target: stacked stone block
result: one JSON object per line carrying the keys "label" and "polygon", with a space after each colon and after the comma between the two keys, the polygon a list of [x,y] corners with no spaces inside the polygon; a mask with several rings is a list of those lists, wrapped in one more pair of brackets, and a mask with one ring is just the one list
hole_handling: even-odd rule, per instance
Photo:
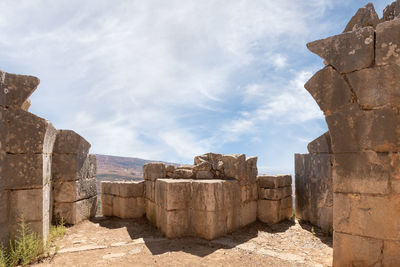
{"label": "stacked stone block", "polygon": [[293,209],[292,202],[293,204],[292,195],[292,179],[290,175],[269,176],[265,175],[257,176],[258,188],[258,196],[257,217],[261,222],[273,224],[277,223],[284,220],[292,217]]}
{"label": "stacked stone block", "polygon": [[332,233],[333,221],[333,197],[332,193],[333,157],[330,140],[329,132],[327,132],[308,144],[309,154],[295,154],[295,171],[296,205],[296,217],[301,220],[308,221],[315,225],[320,227],[324,231],[328,233]]}
{"label": "stacked stone block", "polygon": [[97,209],[97,193],[96,178],[97,164],[95,155],[87,155],[91,145],[81,136],[71,130],[58,130],[53,153],[53,180],[54,216],[55,220],[63,219],[66,224],[75,224],[81,221],[95,216]]}
{"label": "stacked stone block", "polygon": [[166,168],[164,163],[150,163],[143,166],[143,174],[145,182],[145,197],[146,217],[153,225],[157,225],[157,212],[155,203],[156,199],[155,197],[156,189],[156,180],[166,178],[167,173]]}
{"label": "stacked stone block", "polygon": [[138,218],[142,217],[145,213],[145,181],[121,181],[115,182],[105,181],[101,183],[101,208],[103,216],[112,216],[121,218],[126,219]]}
{"label": "stacked stone block", "polygon": [[51,217],[51,171],[51,161],[53,148],[56,135],[56,131],[50,122],[24,110],[23,105],[38,86],[40,80],[35,77],[11,74],[0,71],[0,215],[0,243],[6,244],[8,240],[17,234],[17,230],[22,219],[26,222],[31,229],[45,239],[47,238]]}
{"label": "stacked stone block", "polygon": [[383,17],[380,21],[376,21],[377,16],[371,4],[358,11],[346,28],[351,30],[335,36],[313,42],[307,45],[310,50],[323,58],[328,65],[312,77],[305,86],[323,111],[329,128],[334,156],[333,177],[333,209],[334,247],[333,266],[400,266],[400,185],[399,165],[400,139],[399,95],[400,83],[400,18],[400,0],[385,8]]}

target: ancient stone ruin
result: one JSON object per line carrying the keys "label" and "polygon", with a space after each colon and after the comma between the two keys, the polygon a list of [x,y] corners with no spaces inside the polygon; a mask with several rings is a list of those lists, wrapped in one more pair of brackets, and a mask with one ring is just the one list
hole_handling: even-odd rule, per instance
{"label": "ancient stone ruin", "polygon": [[[84,214],[88,217],[93,216],[93,211],[90,215],[80,210],[85,210],[90,206],[92,210],[96,210],[95,202],[96,194],[90,193],[90,203],[78,204],[85,193],[81,194],[83,186],[79,182],[67,185],[66,181],[81,181],[81,178],[91,178],[90,186],[92,191],[96,192],[95,176],[96,177],[95,157],[87,155],[90,145],[81,137],[72,131],[57,131],[50,122],[27,111],[30,105],[29,97],[35,90],[40,82],[37,77],[11,74],[0,71],[0,244],[8,244],[8,240],[17,234],[21,219],[25,222],[31,230],[35,232],[46,241],[53,215],[53,199],[57,200],[55,207],[57,217],[65,217],[68,223],[75,223],[81,219],[75,214]],[[85,177],[81,176],[77,172],[85,173]],[[57,179],[57,183],[54,183],[54,175]],[[80,162],[85,162],[83,167]],[[55,187],[53,192],[53,182]]]}
{"label": "ancient stone ruin", "polygon": [[301,220],[308,221],[315,225],[319,226],[323,230],[328,233],[332,233],[333,229],[333,202],[332,187],[333,157],[329,132],[327,132],[308,144],[308,148],[309,154],[295,154],[295,172],[296,204],[295,202],[296,217]]}
{"label": "ancient stone ruin", "polygon": [[143,166],[144,182],[101,182],[101,208],[103,216],[114,216],[122,218],[139,218],[145,213],[148,220],[165,234],[169,238],[175,238],[189,236],[196,236],[210,240],[234,231],[253,222],[258,218],[261,222],[276,223],[291,217],[293,212],[291,190],[292,179],[290,175],[282,176],[257,176],[257,157],[246,158],[244,154],[228,155],[210,153],[195,157],[193,165],[184,165],[177,167],[172,165],[166,166],[162,163],[150,163]]}
{"label": "ancient stone ruin", "polygon": [[[298,192],[311,193],[311,197],[298,195],[300,199],[307,198],[314,202],[323,192],[314,193],[312,186],[323,185],[325,181],[314,183],[313,179],[329,179],[329,169],[319,170],[328,166],[328,158],[333,158],[332,172],[334,249],[333,266],[400,266],[400,162],[399,158],[400,142],[400,119],[399,115],[400,97],[399,93],[400,75],[400,1],[396,1],[385,9],[382,19],[379,19],[371,3],[360,9],[351,20],[342,34],[309,43],[307,47],[325,60],[326,66],[318,72],[306,83],[305,87],[313,97],[323,112],[328,125],[331,142],[332,154],[319,151],[310,151],[310,155],[296,155],[296,172],[298,177],[307,176],[311,181],[299,186]],[[314,208],[316,203],[310,203],[311,219],[322,211]],[[300,216],[307,216],[303,209]],[[312,162],[320,159],[320,163]],[[326,190],[325,184],[321,189]],[[303,187],[312,187],[304,190]]]}

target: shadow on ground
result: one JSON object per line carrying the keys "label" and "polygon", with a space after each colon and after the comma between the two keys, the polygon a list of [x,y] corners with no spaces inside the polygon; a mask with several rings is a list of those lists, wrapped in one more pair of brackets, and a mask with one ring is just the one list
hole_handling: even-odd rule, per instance
{"label": "shadow on ground", "polygon": [[332,234],[327,233],[317,226],[315,226],[308,222],[307,221],[299,220],[299,224],[302,228],[303,229],[310,232],[315,236],[321,240],[321,242],[327,245],[332,248],[333,246],[332,238]]}
{"label": "shadow on ground", "polygon": [[226,248],[230,249],[242,244],[258,236],[258,232],[279,233],[284,232],[295,224],[293,221],[287,220],[277,224],[271,225],[262,223],[258,221],[252,224],[212,241],[208,241],[200,238],[190,237],[175,239],[168,239],[157,229],[150,224],[145,218],[133,219],[122,219],[111,217],[94,217],[91,222],[97,223],[102,227],[111,229],[126,228],[129,235],[132,240],[142,238],[147,247],[153,255],[158,255],[170,252],[178,252],[180,251],[192,254],[200,257],[204,257],[222,248]]}

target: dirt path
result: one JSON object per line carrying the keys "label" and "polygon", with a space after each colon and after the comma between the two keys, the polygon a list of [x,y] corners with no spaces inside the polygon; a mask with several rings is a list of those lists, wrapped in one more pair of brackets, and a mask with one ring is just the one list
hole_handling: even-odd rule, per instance
{"label": "dirt path", "polygon": [[268,225],[257,222],[234,233],[210,242],[196,238],[187,238],[172,240],[164,238],[160,232],[149,224],[145,219],[131,220],[124,220],[113,218],[97,218],[91,221],[84,222],[68,229],[66,236],[58,242],[59,250],[55,257],[34,266],[331,266],[332,256],[332,238],[324,235],[316,229],[314,235],[310,225],[295,223],[288,221],[275,225]]}

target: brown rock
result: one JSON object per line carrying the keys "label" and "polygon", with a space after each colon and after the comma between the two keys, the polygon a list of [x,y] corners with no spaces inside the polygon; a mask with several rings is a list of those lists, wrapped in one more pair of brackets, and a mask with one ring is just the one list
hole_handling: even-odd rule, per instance
{"label": "brown rock", "polygon": [[257,217],[261,222],[274,224],[286,219],[289,219],[292,215],[292,197],[290,196],[286,198],[281,200],[258,200],[257,209]]}
{"label": "brown rock", "polygon": [[[382,266],[380,265],[382,258],[383,242],[384,241],[370,238],[351,235],[343,233],[336,232],[334,233],[333,266]],[[383,265],[386,266],[391,266],[389,265]]]}
{"label": "brown rock", "polygon": [[217,170],[218,168],[218,164],[221,159],[223,155],[221,154],[212,153],[209,153],[198,156],[197,155],[194,159],[194,164],[197,165],[201,164],[203,162],[207,162],[211,164],[212,165],[212,169]]}
{"label": "brown rock", "polygon": [[155,202],[155,183],[154,181],[146,180],[145,183],[145,195],[146,199],[148,199],[154,202]]}
{"label": "brown rock", "polygon": [[398,219],[388,219],[387,215],[389,214],[393,218],[398,218],[400,211],[400,195],[385,196],[356,194],[334,193],[334,229],[339,232],[380,239],[393,240],[400,240],[400,224]]}
{"label": "brown rock", "polygon": [[344,33],[324,39],[315,41],[307,44],[308,49],[312,52],[318,55],[324,59],[337,70],[341,73],[346,73],[370,67],[374,61],[374,28],[370,27],[366,27],[353,31]]}
{"label": "brown rock", "polygon": [[214,174],[210,171],[202,170],[196,172],[196,179],[212,179],[214,178]]}
{"label": "brown rock", "polygon": [[224,211],[214,211],[194,210],[193,213],[192,223],[193,227],[194,235],[208,240],[212,240],[227,233],[226,224],[226,217]]}
{"label": "brown rock", "polygon": [[95,196],[90,198],[70,203],[65,202],[59,203],[54,203],[54,216],[57,218],[63,218],[66,224],[76,224],[84,220],[94,217],[97,211],[97,196]]}
{"label": "brown rock", "polygon": [[189,231],[190,227],[189,222],[189,215],[187,210],[177,210],[167,211],[163,210],[162,213],[162,221],[160,226],[161,230],[165,234],[167,238],[178,238],[186,236],[188,236],[190,232]]}
{"label": "brown rock", "polygon": [[335,154],[335,166],[333,169],[333,181],[334,179],[333,188],[334,192],[353,193],[385,194],[389,193],[390,167],[391,157],[387,155],[380,153],[379,154],[373,151],[368,151],[361,153],[355,153]]}
{"label": "brown rock", "polygon": [[290,186],[286,186],[288,187],[284,187],[273,189],[260,188],[259,191],[259,199],[275,200],[279,200],[287,197],[292,195],[292,187]]}
{"label": "brown rock", "polygon": [[391,3],[391,4],[386,6],[386,7],[383,11],[383,16],[381,20],[382,21],[389,21],[399,17],[400,13],[400,1],[398,0]]}
{"label": "brown rock", "polygon": [[384,241],[383,258],[382,262],[383,266],[400,266],[400,259],[399,255],[400,251],[400,241]]}
{"label": "brown rock", "polygon": [[168,211],[173,210],[184,210],[189,208],[191,199],[191,187],[190,180],[172,179],[157,179],[155,186],[155,201],[156,205],[158,205],[163,209]]}
{"label": "brown rock", "polygon": [[278,175],[274,176],[268,175],[261,175],[257,177],[257,180],[259,188],[267,188],[274,189],[280,187],[284,187],[289,186],[292,184],[292,180],[291,175]]}
{"label": "brown rock", "polygon": [[31,76],[20,75],[12,74],[0,71],[0,106],[3,106],[16,108],[20,109],[23,104],[36,89],[40,82],[38,78]]}
{"label": "brown rock", "polygon": [[176,167],[173,177],[175,179],[192,179],[194,175],[193,170],[191,169],[182,168],[178,167],[177,169]]}
{"label": "brown rock", "polygon": [[113,195],[109,195],[102,193],[101,194],[101,214],[106,217],[110,217],[113,216],[113,200],[114,196]]}
{"label": "brown rock", "polygon": [[159,178],[166,178],[166,173],[165,164],[163,163],[148,163],[143,166],[143,175],[145,180],[149,180],[154,181]]}
{"label": "brown rock", "polygon": [[30,99],[26,99],[28,100],[24,100],[26,101],[22,104],[21,109],[25,111],[28,111],[31,105],[31,103]]}
{"label": "brown rock", "polygon": [[52,153],[55,139],[56,137],[56,131],[50,122],[30,113],[20,109],[6,110],[3,109],[0,117],[7,121],[7,142],[5,147],[5,151],[13,154],[36,153]]}
{"label": "brown rock", "polygon": [[369,68],[351,73],[347,74],[348,79],[358,99],[358,102],[363,109],[371,109],[384,106],[389,104],[395,106],[400,106],[400,94],[398,91],[398,87],[400,83],[400,66],[396,65],[387,65],[385,66],[378,66],[373,68]]}
{"label": "brown rock", "polygon": [[145,182],[143,181],[102,181],[101,184],[101,193],[111,195],[128,198],[129,197],[133,198],[140,197],[144,197],[145,187]]}
{"label": "brown rock", "polygon": [[326,115],[334,113],[339,110],[341,110],[352,103],[354,98],[348,85],[342,76],[334,69],[330,66],[328,66],[323,69],[317,72],[304,86],[316,101],[320,108],[324,113]]}
{"label": "brown rock", "polygon": [[328,131],[323,134],[308,144],[307,148],[309,152],[309,153],[314,154],[327,153],[332,154],[331,140],[330,136],[329,131]]}
{"label": "brown rock", "polygon": [[347,25],[344,31],[345,32],[352,31],[369,26],[376,28],[376,26],[379,22],[379,18],[376,12],[372,3],[368,3],[368,4],[361,8],[360,7],[354,16],[353,16]]}
{"label": "brown rock", "polygon": [[302,220],[309,221],[312,215],[311,204],[311,154],[295,154],[295,186],[296,194],[295,203],[296,217]]}
{"label": "brown rock", "polygon": [[225,178],[229,178],[237,180],[246,180],[247,176],[247,171],[246,156],[243,154],[234,154],[230,155],[223,155],[221,159],[221,160],[223,164],[223,169]]}
{"label": "brown rock", "polygon": [[81,136],[75,132],[71,130],[58,130],[57,132],[57,136],[56,141],[54,145],[54,153],[80,154],[84,154],[84,155],[88,154],[91,145]]}
{"label": "brown rock", "polygon": [[53,197],[55,202],[73,202],[84,199],[92,197],[97,195],[97,180],[92,178],[93,179],[84,179],[73,181],[64,181],[58,180],[53,182]]}
{"label": "brown rock", "polygon": [[195,180],[192,184],[192,205],[193,209],[197,210],[208,211],[217,211],[222,210],[226,207],[224,207],[223,180]]}
{"label": "brown rock", "polygon": [[240,208],[240,226],[243,227],[252,223],[256,221],[257,219],[257,201],[248,201],[250,202],[241,203]]}
{"label": "brown rock", "polygon": [[142,197],[123,197],[113,196],[113,216],[124,219],[131,219],[138,218],[142,217],[145,213],[145,199]]}
{"label": "brown rock", "polygon": [[396,64],[400,66],[400,46],[399,48],[400,40],[400,33],[399,35],[400,27],[400,20],[398,19],[389,21],[378,24],[376,31],[376,49],[375,54],[376,52],[375,59],[376,65]]}
{"label": "brown rock", "polygon": [[72,181],[87,178],[86,176],[89,174],[90,167],[87,155],[83,154],[53,154],[52,165],[52,169],[53,179],[55,180]]}

